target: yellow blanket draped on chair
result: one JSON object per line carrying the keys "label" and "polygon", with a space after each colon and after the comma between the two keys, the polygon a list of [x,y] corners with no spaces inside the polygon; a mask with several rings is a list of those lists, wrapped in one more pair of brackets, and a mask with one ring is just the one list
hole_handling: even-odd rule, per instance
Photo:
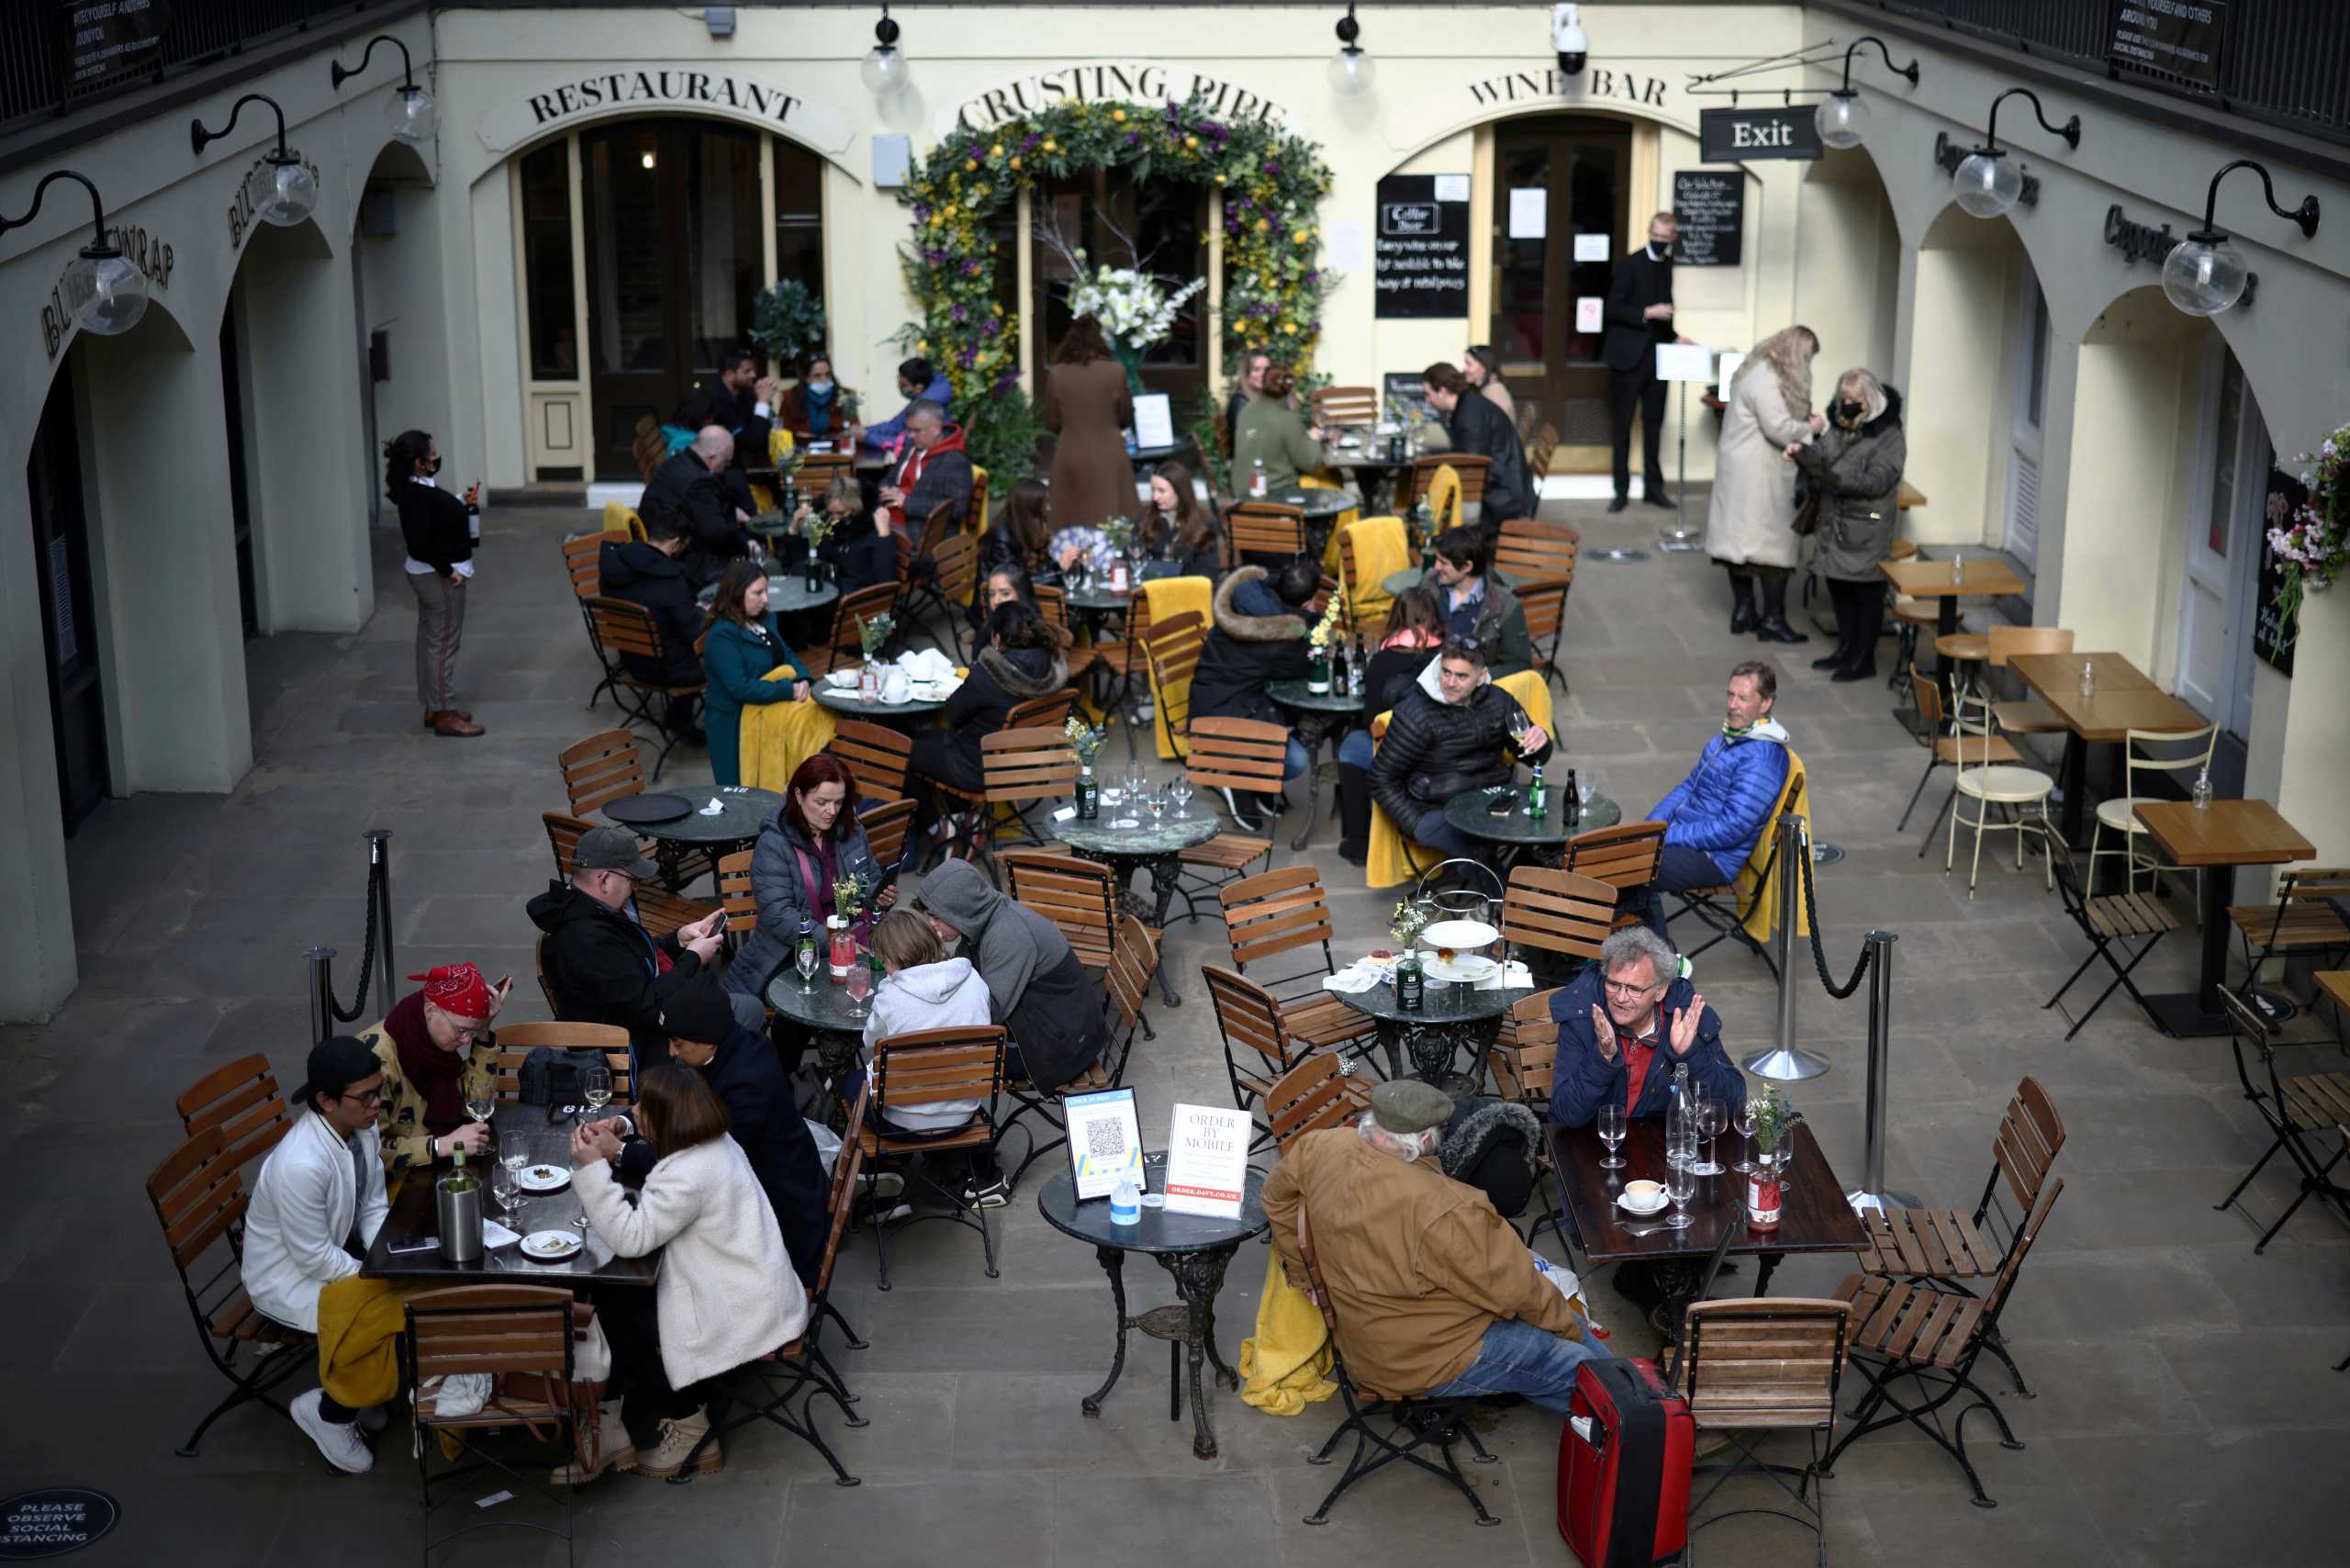
{"label": "yellow blanket draped on chair", "polygon": [[[743,707],[739,730],[741,784],[781,792],[801,762],[825,749],[836,733],[834,712],[811,698]],[[795,678],[792,667],[786,664],[764,678],[770,680]]]}
{"label": "yellow blanket draped on chair", "polygon": [[320,1383],[328,1394],[339,1404],[357,1410],[386,1402],[400,1392],[396,1344],[405,1327],[404,1307],[408,1299],[424,1289],[352,1274],[330,1282],[320,1291],[318,1312],[318,1350]]}
{"label": "yellow blanket draped on chair", "polygon": [[1246,1404],[1270,1414],[1287,1417],[1303,1414],[1308,1405],[1327,1400],[1337,1393],[1337,1385],[1327,1375],[1334,1365],[1326,1324],[1314,1302],[1288,1281],[1278,1253],[1269,1250],[1255,1334],[1242,1342],[1237,1367],[1243,1383],[1241,1397]]}
{"label": "yellow blanket draped on chair", "polygon": [[[1163,625],[1170,617],[1189,611],[1198,613],[1205,620],[1212,620],[1214,584],[1205,577],[1191,576],[1145,580],[1141,588],[1148,606],[1148,622],[1153,627]],[[1188,673],[1176,682],[1173,692],[1154,692],[1154,728],[1158,757],[1169,760],[1181,756],[1177,739],[1169,730],[1168,717],[1171,698],[1188,711],[1190,678]],[[1131,657],[1144,658],[1141,650],[1134,650]]]}
{"label": "yellow blanket draped on chair", "polygon": [[[1741,908],[1745,911],[1740,925],[1751,938],[1767,946],[1774,935],[1783,868],[1772,853],[1780,820],[1799,786],[1803,786],[1800,812],[1810,818],[1811,841],[1818,842],[1815,798],[1809,793],[1805,767],[1799,756],[1788,747],[1788,774],[1764,830],[1747,863],[1740,869],[1733,884]],[[1811,930],[1808,902],[1799,882],[1796,900],[1796,935],[1807,938]],[[1758,874],[1758,864],[1768,859],[1771,868],[1767,876]]]}
{"label": "yellow blanket draped on chair", "polygon": [[1394,601],[1383,586],[1387,577],[1411,566],[1404,524],[1400,518],[1389,516],[1364,519],[1333,533],[1334,542],[1341,532],[1346,533],[1354,555],[1355,577],[1343,584],[1355,621],[1376,625],[1387,620]]}
{"label": "yellow blanket draped on chair", "polygon": [[[1406,837],[1374,799],[1366,874],[1369,888],[1387,888],[1413,879],[1443,857]],[[1530,720],[1555,737],[1549,689],[1539,670],[1526,670],[1498,679],[1492,683],[1516,699]],[[1382,729],[1388,715],[1382,712],[1375,722],[1375,731]]]}
{"label": "yellow blanket draped on chair", "polygon": [[[1339,531],[1358,521],[1360,516],[1359,510],[1351,508],[1337,514],[1332,522],[1322,562],[1323,570],[1335,575],[1339,571],[1337,536]],[[1317,473],[1308,473],[1300,476],[1300,487],[1304,489],[1344,490],[1344,482],[1333,476]]]}

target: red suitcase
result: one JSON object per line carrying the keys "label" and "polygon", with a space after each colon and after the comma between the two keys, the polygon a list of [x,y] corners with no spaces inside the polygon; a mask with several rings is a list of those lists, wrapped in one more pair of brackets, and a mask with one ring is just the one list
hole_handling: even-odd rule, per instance
{"label": "red suitcase", "polygon": [[1561,1434],[1558,1492],[1559,1525],[1566,1544],[1586,1568],[1650,1568],[1676,1561],[1685,1546],[1695,1437],[1687,1402],[1674,1394],[1652,1361],[1624,1359],[1586,1361],[1581,1366]]}

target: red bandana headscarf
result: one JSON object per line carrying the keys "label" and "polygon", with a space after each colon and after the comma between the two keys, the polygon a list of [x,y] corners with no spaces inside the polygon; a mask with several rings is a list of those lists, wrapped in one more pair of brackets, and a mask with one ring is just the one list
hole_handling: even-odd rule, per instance
{"label": "red bandana headscarf", "polygon": [[461,1091],[465,1052],[442,1049],[432,1042],[425,1024],[424,1004],[428,1001],[453,1017],[469,1021],[487,1020],[491,1011],[491,991],[477,966],[470,962],[437,968],[407,978],[425,982],[422,989],[397,1004],[386,1020],[386,1031],[393,1036],[403,1074],[425,1101],[423,1119],[428,1129],[437,1133],[460,1126],[464,1121]]}

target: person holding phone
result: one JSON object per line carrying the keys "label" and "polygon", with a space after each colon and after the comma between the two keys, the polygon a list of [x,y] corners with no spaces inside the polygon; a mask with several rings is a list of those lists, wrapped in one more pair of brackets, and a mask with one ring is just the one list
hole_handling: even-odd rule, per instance
{"label": "person holding phone", "polygon": [[510,975],[490,986],[476,964],[465,961],[408,976],[425,984],[395,1004],[381,1021],[359,1036],[374,1054],[384,1078],[378,1128],[386,1172],[396,1178],[413,1166],[444,1162],[460,1149],[474,1157],[488,1153],[494,1141],[488,1123],[468,1108],[491,1102],[497,1085],[498,1052],[491,1027],[512,989]]}
{"label": "person holding phone", "polygon": [[462,635],[467,588],[475,572],[466,502],[437,487],[442,460],[432,435],[412,429],[395,437],[384,446],[386,495],[396,504],[407,553],[403,571],[418,602],[416,666],[419,696],[425,727],[439,736],[475,737],[486,733],[468,712],[454,707],[454,664]]}
{"label": "person holding phone", "polygon": [[[574,851],[570,876],[530,901],[526,913],[546,937],[541,951],[545,979],[564,1021],[603,1023],[627,1028],[640,1064],[668,1060],[668,1034],[660,1023],[661,1012],[688,986],[712,983],[725,921],[723,910],[655,938],[635,916],[634,885],[655,879],[658,868],[640,853],[635,836],[624,828],[607,825],[582,834]],[[765,1007],[755,996],[728,993],[737,1016],[750,1029],[765,1027]]]}

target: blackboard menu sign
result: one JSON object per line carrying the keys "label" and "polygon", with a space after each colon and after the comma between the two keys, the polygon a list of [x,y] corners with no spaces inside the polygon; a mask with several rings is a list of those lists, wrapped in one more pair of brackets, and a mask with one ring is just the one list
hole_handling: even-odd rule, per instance
{"label": "blackboard menu sign", "polygon": [[1740,263],[1745,174],[1735,171],[1681,170],[1673,174],[1673,206],[1678,229],[1674,260],[1681,266],[1736,266]]}
{"label": "blackboard menu sign", "polygon": [[2268,476],[2266,514],[2261,531],[2262,553],[2255,591],[2256,612],[2253,634],[2255,654],[2288,678],[2294,672],[2293,645],[2298,634],[2298,614],[2283,614],[2279,601],[2284,585],[2285,565],[2266,543],[2266,522],[2279,517],[2290,517],[2308,498],[2308,489],[2293,476],[2273,466]]}
{"label": "blackboard menu sign", "polygon": [[1374,266],[1376,318],[1467,318],[1469,311],[1469,207],[1466,175],[1392,175],[1378,182]]}
{"label": "blackboard menu sign", "polygon": [[2221,51],[2228,0],[2117,0],[2109,58],[2116,64],[2169,75],[2212,92],[2218,92]]}
{"label": "blackboard menu sign", "polygon": [[62,14],[60,31],[64,45],[64,84],[76,95],[125,76],[151,70],[160,62],[162,39],[170,21],[168,0],[52,0]]}

